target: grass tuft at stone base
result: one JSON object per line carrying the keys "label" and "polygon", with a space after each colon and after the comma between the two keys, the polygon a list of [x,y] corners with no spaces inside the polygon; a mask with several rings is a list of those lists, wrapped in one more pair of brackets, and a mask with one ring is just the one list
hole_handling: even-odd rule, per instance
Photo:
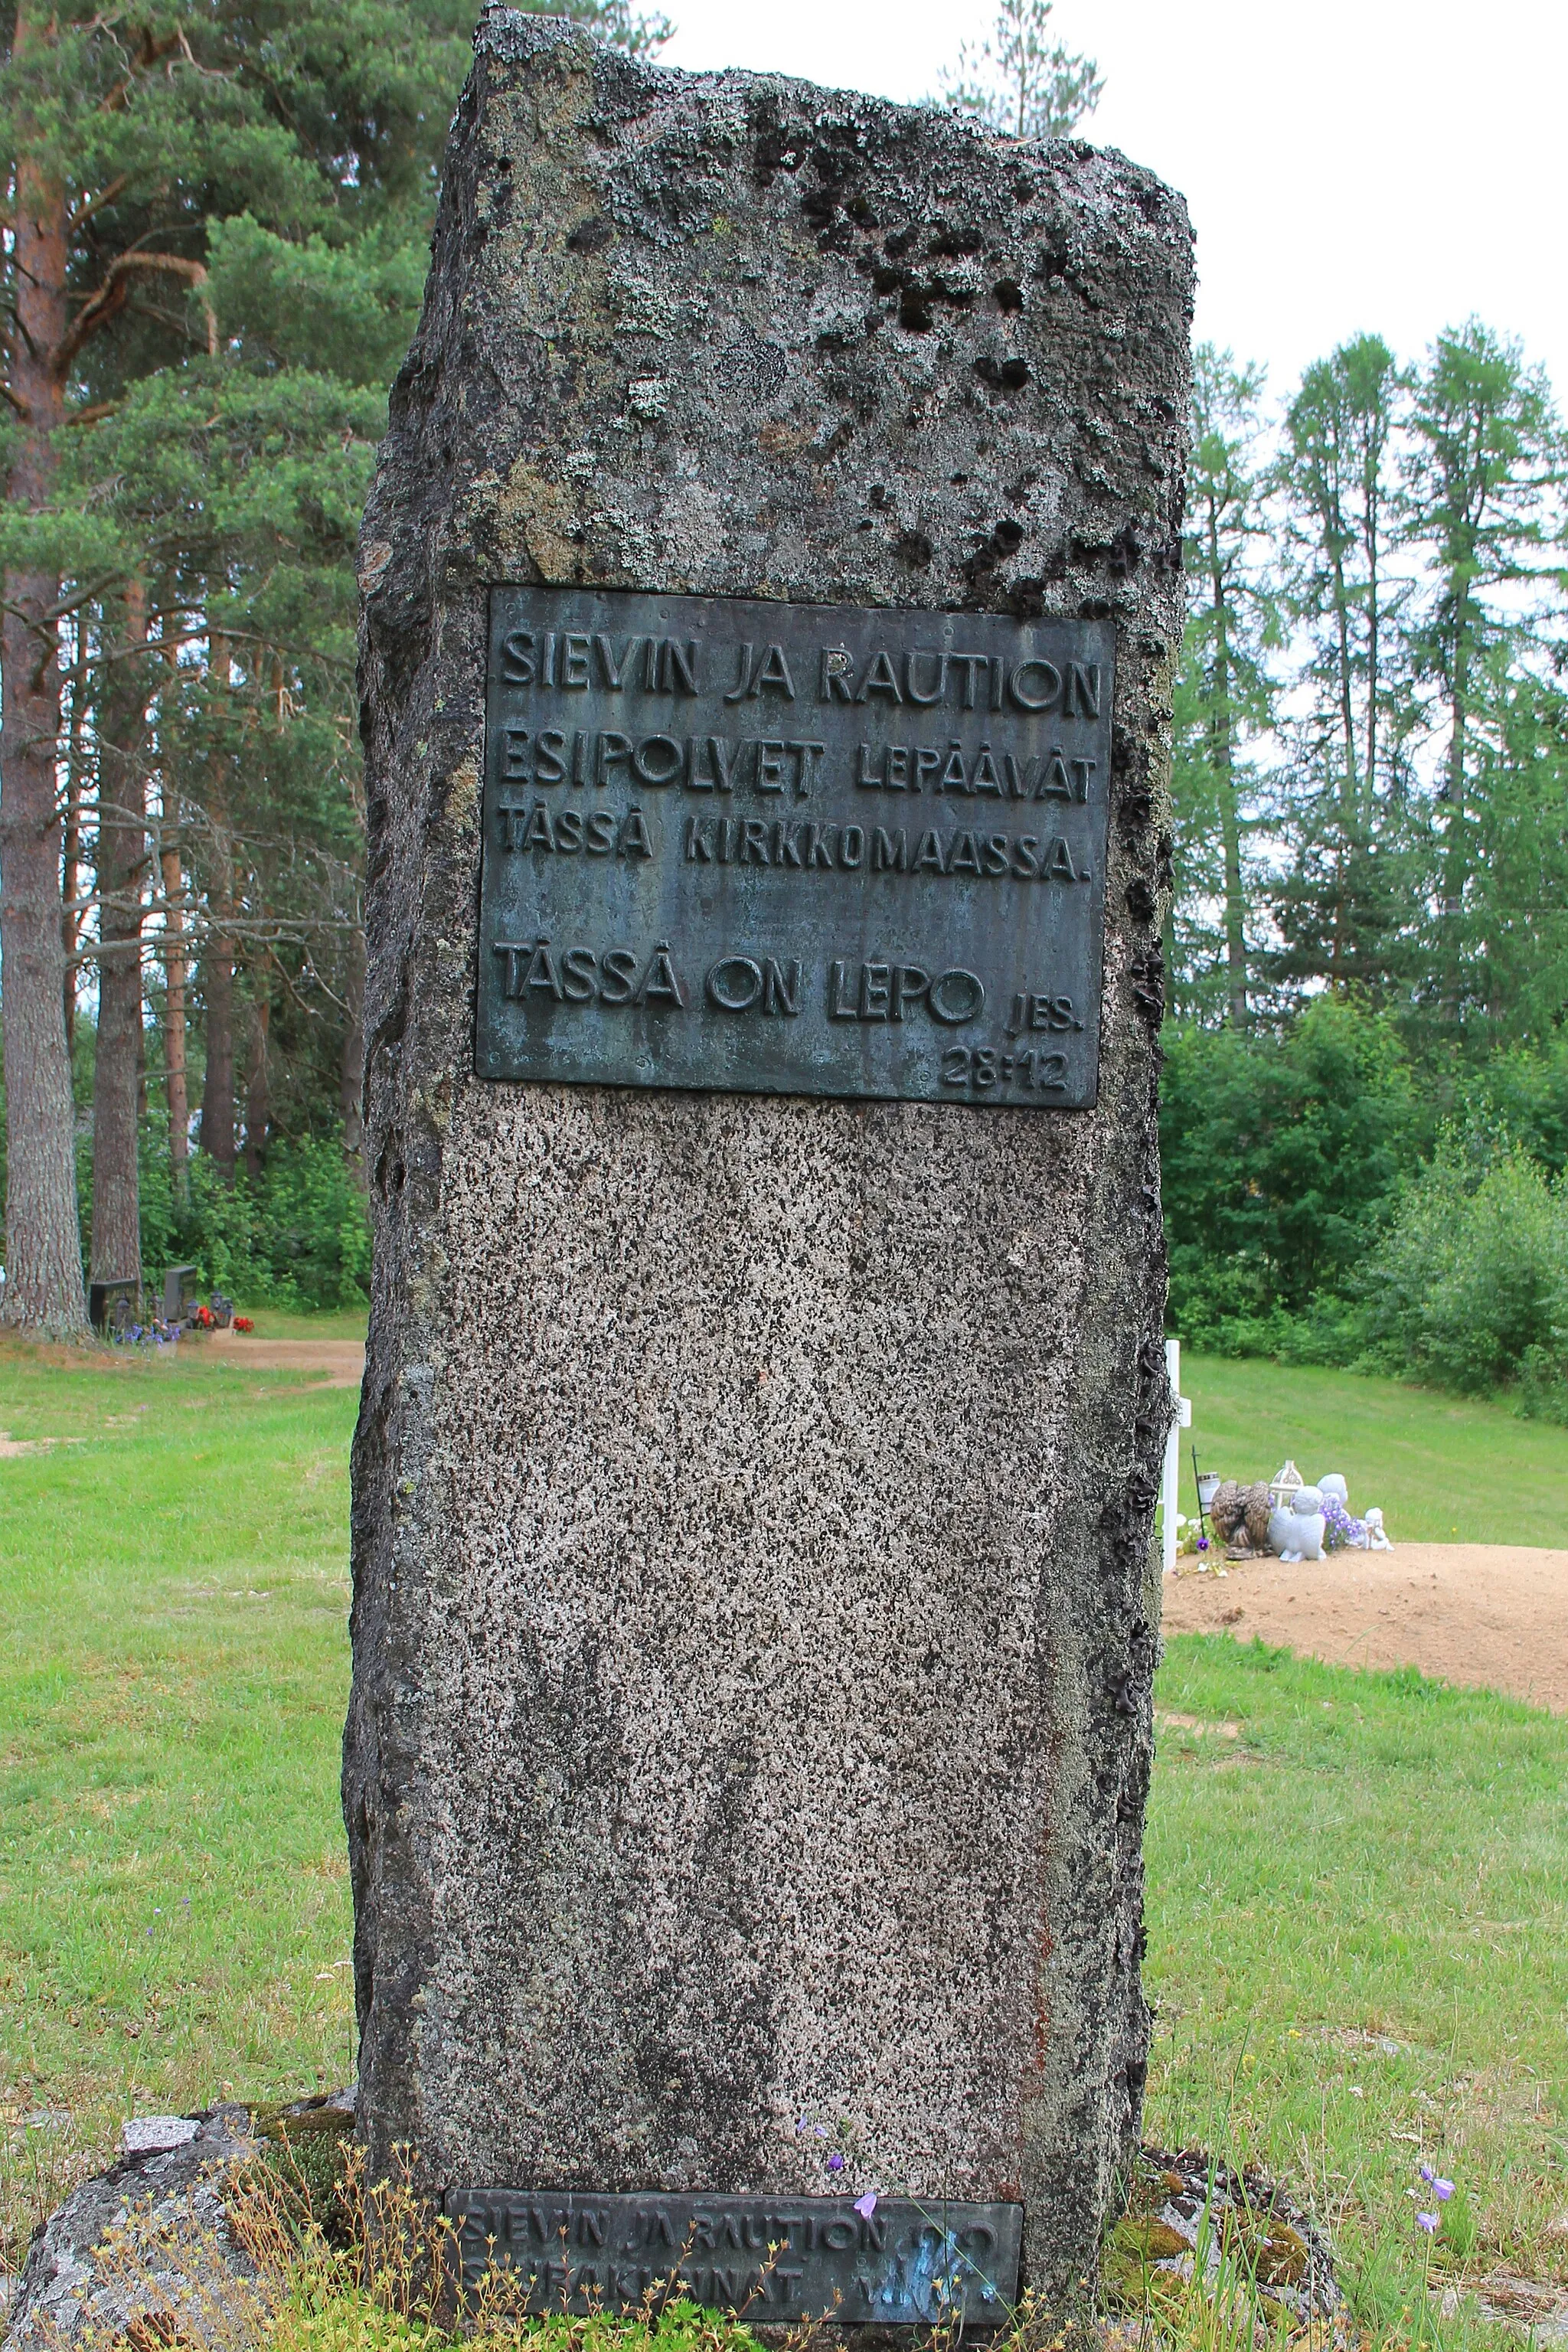
{"label": "grass tuft at stone base", "polygon": [[[1242,2176],[1196,2149],[1173,2155],[1145,2147],[1131,2188],[1127,2213],[1107,2238],[1101,2278],[1110,2304],[1157,2330],[1162,2320],[1181,2336],[1189,2305],[1218,2315],[1220,2336],[1249,2342],[1259,2329],[1270,2336],[1307,2336],[1316,2345],[1347,2346],[1353,2336],[1327,2239],[1287,2191],[1257,2170]],[[1198,2332],[1212,2335],[1215,2322],[1212,2315]]]}

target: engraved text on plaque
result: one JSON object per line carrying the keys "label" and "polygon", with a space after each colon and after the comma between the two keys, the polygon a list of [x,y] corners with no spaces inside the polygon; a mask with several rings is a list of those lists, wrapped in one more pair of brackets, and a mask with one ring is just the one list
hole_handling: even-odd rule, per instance
{"label": "engraved text on plaque", "polygon": [[996,2326],[1017,2300],[1023,2208],[1017,2204],[881,2198],[845,2199],[473,2189],[449,2192],[446,2201],[461,2288],[472,2293],[491,2267],[521,2279],[529,2310],[614,2310],[680,2297],[742,2315],[752,2324],[789,2325],[815,2316],[853,2324]]}
{"label": "engraved text on plaque", "polygon": [[1114,646],[1110,624],[560,589],[491,591],[477,1027],[477,1072],[496,1078],[1078,1108],[1096,1101]]}

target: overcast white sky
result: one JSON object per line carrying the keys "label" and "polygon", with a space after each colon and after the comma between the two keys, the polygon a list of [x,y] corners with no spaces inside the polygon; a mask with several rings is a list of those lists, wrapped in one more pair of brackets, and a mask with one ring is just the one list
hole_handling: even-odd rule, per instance
{"label": "overcast white sky", "polygon": [[[1097,57],[1108,89],[1084,135],[1120,147],[1186,194],[1196,230],[1200,287],[1196,333],[1264,362],[1276,400],[1288,392],[1305,363],[1363,328],[1380,331],[1402,357],[1416,357],[1439,329],[1473,312],[1523,341],[1528,356],[1546,364],[1562,405],[1568,394],[1568,6],[1555,0],[1057,0],[1053,24],[1067,45]],[[992,11],[986,0],[662,0],[679,30],[663,61],[698,70],[732,65],[777,70],[908,100],[928,93],[963,37],[984,32]]]}

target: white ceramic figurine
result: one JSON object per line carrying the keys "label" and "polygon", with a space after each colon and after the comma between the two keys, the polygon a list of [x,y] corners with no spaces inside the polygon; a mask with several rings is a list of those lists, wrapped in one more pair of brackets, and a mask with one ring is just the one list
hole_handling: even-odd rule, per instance
{"label": "white ceramic figurine", "polygon": [[1278,1510],[1271,1515],[1269,1534],[1272,1547],[1283,1560],[1319,1560],[1323,1558],[1326,1519],[1321,1508],[1322,1497],[1320,1488],[1303,1486],[1293,1493],[1289,1508]]}

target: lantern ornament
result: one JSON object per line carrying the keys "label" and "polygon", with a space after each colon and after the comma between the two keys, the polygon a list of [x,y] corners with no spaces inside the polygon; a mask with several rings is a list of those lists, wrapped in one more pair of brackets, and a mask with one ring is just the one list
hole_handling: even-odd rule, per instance
{"label": "lantern ornament", "polygon": [[1268,1491],[1272,1507],[1277,1510],[1289,1509],[1294,1496],[1306,1483],[1292,1459],[1288,1458],[1280,1470],[1269,1483]]}

